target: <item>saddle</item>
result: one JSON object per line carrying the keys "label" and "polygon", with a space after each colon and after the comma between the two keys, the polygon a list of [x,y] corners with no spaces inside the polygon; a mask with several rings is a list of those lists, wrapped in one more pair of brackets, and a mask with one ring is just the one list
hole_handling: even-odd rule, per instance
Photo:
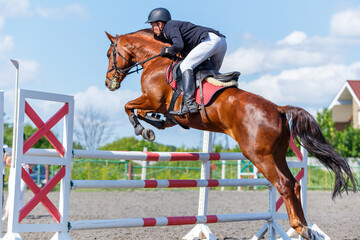
{"label": "saddle", "polygon": [[[197,89],[195,93],[195,98],[197,102],[201,107],[202,113],[206,116],[205,106],[209,104],[214,95],[219,91],[225,88],[232,87],[237,87],[237,83],[240,73],[236,71],[223,74],[215,70],[209,59],[207,60],[194,69],[194,75],[196,79],[196,85]],[[182,74],[180,69],[180,65],[182,61],[175,61],[168,66],[166,70],[166,78],[168,83],[174,91],[169,107],[167,111],[166,118],[171,120],[177,124],[179,124],[169,112],[173,110],[176,101],[179,96],[182,95],[183,88],[182,79]]]}
{"label": "saddle", "polygon": [[[196,83],[197,87],[200,87],[200,83],[205,79],[211,83],[216,86],[226,86],[230,85],[233,86],[237,85],[237,83],[240,73],[236,71],[227,73],[221,73],[215,70],[210,60],[206,60],[196,68],[194,70],[194,74],[196,79]],[[168,83],[171,84],[172,81],[175,81],[176,85],[182,90],[182,75],[180,67],[182,61],[178,61],[172,62],[166,70],[166,75]],[[210,78],[209,80],[205,78]]]}

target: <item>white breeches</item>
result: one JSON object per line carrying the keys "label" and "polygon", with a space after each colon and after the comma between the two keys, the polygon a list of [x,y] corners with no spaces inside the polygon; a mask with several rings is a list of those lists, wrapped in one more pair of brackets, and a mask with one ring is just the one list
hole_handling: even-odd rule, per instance
{"label": "white breeches", "polygon": [[180,66],[181,72],[183,72],[188,69],[192,70],[206,60],[209,59],[216,70],[218,71],[222,65],[223,59],[226,53],[227,45],[226,41],[224,37],[220,37],[213,33],[209,32],[209,36],[205,39],[193,49],[188,54],[183,61]]}

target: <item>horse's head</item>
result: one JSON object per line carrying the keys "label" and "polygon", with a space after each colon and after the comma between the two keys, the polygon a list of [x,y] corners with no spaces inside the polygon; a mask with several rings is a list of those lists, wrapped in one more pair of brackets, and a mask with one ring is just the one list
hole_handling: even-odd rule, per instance
{"label": "horse's head", "polygon": [[130,52],[124,48],[121,44],[121,36],[114,37],[106,32],[105,32],[111,43],[109,50],[107,52],[107,56],[109,60],[108,70],[106,74],[105,86],[111,91],[115,91],[115,90],[119,89],[122,81],[135,63],[133,56],[131,56]]}

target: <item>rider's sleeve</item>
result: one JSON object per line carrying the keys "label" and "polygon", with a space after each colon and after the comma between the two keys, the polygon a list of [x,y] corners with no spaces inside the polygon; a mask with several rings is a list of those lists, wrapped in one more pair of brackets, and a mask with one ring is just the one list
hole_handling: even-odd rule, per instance
{"label": "rider's sleeve", "polygon": [[178,53],[184,48],[184,44],[183,39],[181,35],[180,31],[178,27],[175,27],[170,30],[168,34],[167,34],[170,39],[172,43],[172,46],[168,48],[168,52],[169,54],[174,56]]}

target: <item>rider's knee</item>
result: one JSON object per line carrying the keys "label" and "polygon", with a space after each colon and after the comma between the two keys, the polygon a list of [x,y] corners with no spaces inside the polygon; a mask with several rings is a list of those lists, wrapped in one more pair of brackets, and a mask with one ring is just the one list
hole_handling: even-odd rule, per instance
{"label": "rider's knee", "polygon": [[189,70],[193,70],[193,68],[192,64],[190,64],[184,60],[180,65],[180,69],[182,73],[185,72],[185,71],[191,69]]}

